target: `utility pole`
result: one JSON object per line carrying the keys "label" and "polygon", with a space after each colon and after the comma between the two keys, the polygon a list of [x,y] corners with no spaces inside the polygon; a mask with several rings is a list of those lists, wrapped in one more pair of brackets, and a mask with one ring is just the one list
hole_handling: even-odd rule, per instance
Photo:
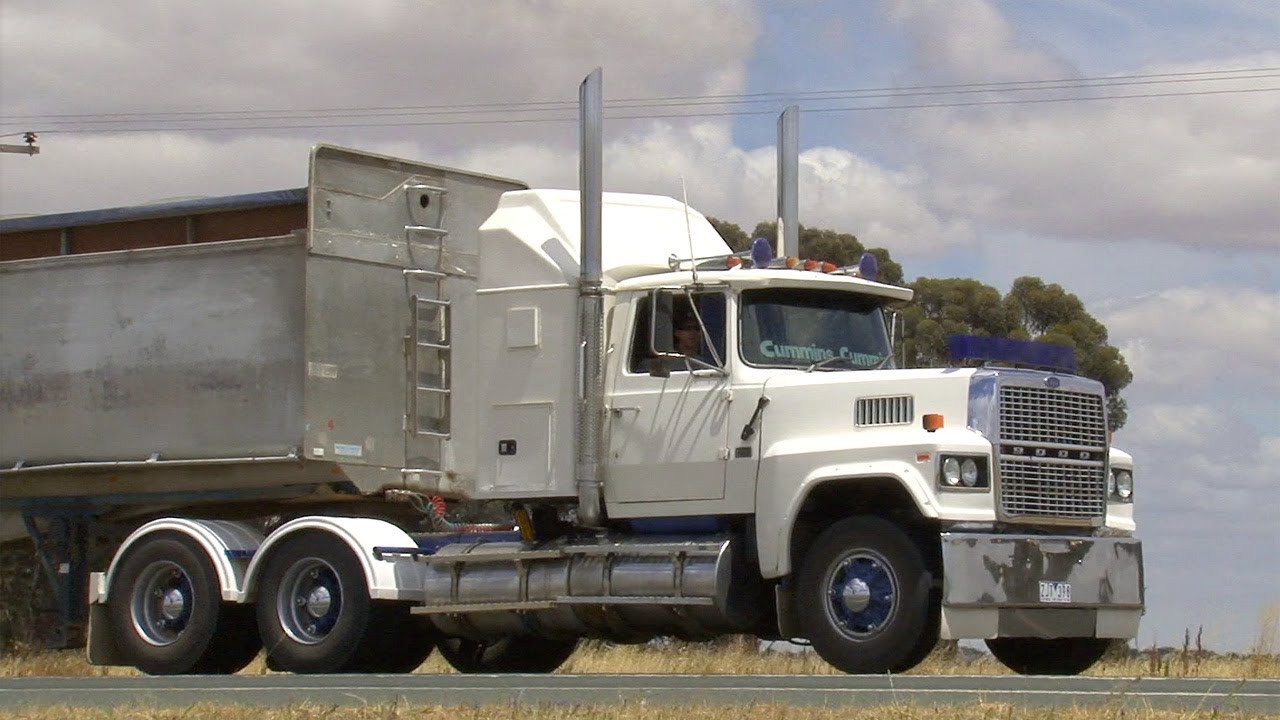
{"label": "utility pole", "polygon": [[28,131],[22,136],[26,145],[0,144],[0,152],[7,153],[14,153],[32,155],[39,154],[40,149],[36,142],[38,137],[35,132]]}

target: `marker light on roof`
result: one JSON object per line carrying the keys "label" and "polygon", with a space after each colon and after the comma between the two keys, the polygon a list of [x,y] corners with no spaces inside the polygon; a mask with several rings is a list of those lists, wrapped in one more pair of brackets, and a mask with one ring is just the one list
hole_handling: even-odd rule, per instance
{"label": "marker light on roof", "polygon": [[878,274],[878,262],[875,256],[868,252],[864,252],[861,258],[858,267],[858,273],[859,277],[872,281],[876,281]]}
{"label": "marker light on roof", "polygon": [[833,263],[824,261],[821,265],[821,271],[825,273],[832,273],[837,270],[837,266]]}
{"label": "marker light on roof", "polygon": [[792,256],[787,256],[784,261],[784,266],[788,269],[795,269],[799,264],[799,259]]}
{"label": "marker light on roof", "polygon": [[752,242],[750,257],[752,262],[752,266],[756,268],[765,268],[774,259],[772,248],[767,239],[762,237],[757,237]]}
{"label": "marker light on roof", "polygon": [[813,271],[818,269],[819,264],[816,260],[806,259],[803,264],[803,269],[807,271]]}
{"label": "marker light on roof", "polygon": [[740,267],[743,263],[742,258],[735,255],[731,255],[726,257],[725,263],[727,268],[733,268]]}

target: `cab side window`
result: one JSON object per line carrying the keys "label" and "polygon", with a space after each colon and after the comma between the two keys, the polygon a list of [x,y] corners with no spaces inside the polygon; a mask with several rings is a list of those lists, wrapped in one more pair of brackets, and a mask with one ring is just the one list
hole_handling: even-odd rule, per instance
{"label": "cab side window", "polygon": [[[727,302],[725,294],[718,292],[694,293],[691,297],[679,291],[672,291],[671,345],[677,353],[714,365],[724,365],[726,357],[725,335]],[[631,373],[648,373],[659,359],[651,344],[652,301],[649,295],[638,299],[628,368]],[[683,371],[689,369],[678,360],[670,362],[670,371]],[[700,316],[702,321],[702,327],[698,321]]]}

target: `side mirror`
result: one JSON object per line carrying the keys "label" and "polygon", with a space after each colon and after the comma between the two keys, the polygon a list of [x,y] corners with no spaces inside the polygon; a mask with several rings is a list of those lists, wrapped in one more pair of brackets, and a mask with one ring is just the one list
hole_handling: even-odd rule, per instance
{"label": "side mirror", "polygon": [[673,329],[674,317],[674,303],[672,293],[655,290],[651,293],[651,305],[652,309],[650,333],[650,348],[652,353],[659,356],[676,352]]}
{"label": "side mirror", "polygon": [[660,356],[652,359],[650,365],[649,376],[657,378],[669,378],[671,374],[670,362],[668,358]]}

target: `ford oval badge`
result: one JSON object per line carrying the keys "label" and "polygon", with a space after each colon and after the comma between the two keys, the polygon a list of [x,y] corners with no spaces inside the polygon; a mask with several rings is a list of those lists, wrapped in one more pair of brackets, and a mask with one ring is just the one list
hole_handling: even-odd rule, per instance
{"label": "ford oval badge", "polygon": [[1057,389],[1061,383],[1060,379],[1054,376],[1050,376],[1045,379],[1045,383],[1048,388],[1053,389]]}

